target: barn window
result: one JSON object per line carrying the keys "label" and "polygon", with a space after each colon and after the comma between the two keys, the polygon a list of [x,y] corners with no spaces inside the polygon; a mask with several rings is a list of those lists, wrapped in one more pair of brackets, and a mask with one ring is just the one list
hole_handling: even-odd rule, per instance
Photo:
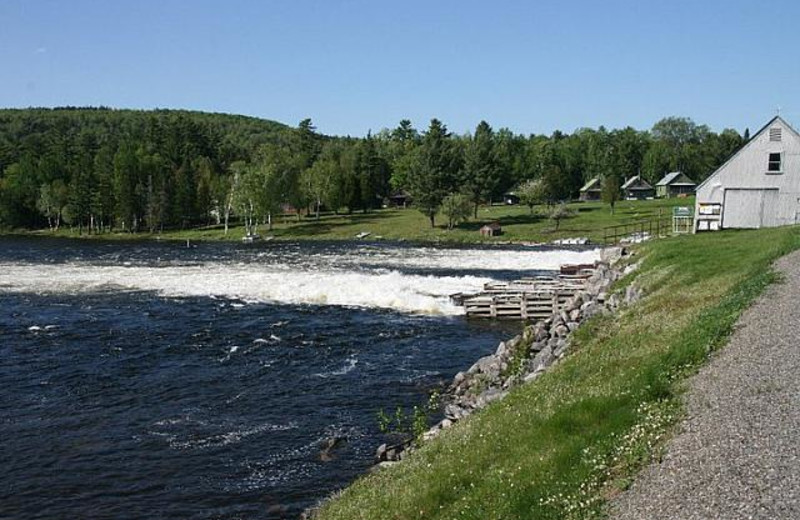
{"label": "barn window", "polygon": [[781,136],[782,132],[780,127],[769,128],[769,139],[770,141],[779,142],[781,141]]}
{"label": "barn window", "polygon": [[769,153],[768,166],[768,170],[767,168],[768,173],[781,173],[782,169],[781,158],[782,154],[780,152],[776,153]]}

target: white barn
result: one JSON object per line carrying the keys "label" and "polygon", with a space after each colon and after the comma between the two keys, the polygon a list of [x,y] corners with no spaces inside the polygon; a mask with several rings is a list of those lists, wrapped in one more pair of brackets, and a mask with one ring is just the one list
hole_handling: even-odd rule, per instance
{"label": "white barn", "polygon": [[697,188],[694,229],[698,231],[711,231],[733,228],[755,228],[781,226],[800,222],[800,135],[781,116],[776,116],[754,135],[751,140],[730,158]]}

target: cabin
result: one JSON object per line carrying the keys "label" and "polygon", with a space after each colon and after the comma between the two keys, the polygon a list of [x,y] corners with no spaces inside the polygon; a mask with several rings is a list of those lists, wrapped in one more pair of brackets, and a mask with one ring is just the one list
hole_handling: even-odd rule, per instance
{"label": "cabin", "polygon": [[688,196],[694,193],[696,187],[696,183],[683,173],[679,171],[667,173],[656,185],[656,197],[661,198],[670,198],[684,196]]}
{"label": "cabin", "polygon": [[501,225],[497,222],[492,222],[481,227],[479,231],[481,236],[485,236],[490,237],[498,236],[502,234],[502,230]]}
{"label": "cabin", "polygon": [[638,175],[636,175],[627,180],[621,187],[625,200],[639,200],[652,199],[655,194],[655,190],[652,185]]}
{"label": "cabin", "polygon": [[756,228],[782,226],[800,222],[800,134],[778,115],[757,132],[749,141],[696,188],[694,231],[714,231],[733,228]]}
{"label": "cabin", "polygon": [[583,201],[597,201],[601,199],[602,193],[602,184],[599,177],[595,177],[588,181],[579,191],[579,199]]}
{"label": "cabin", "polygon": [[519,196],[512,192],[510,192],[503,195],[503,200],[506,205],[516,205],[520,203],[520,199]]}
{"label": "cabin", "polygon": [[388,198],[389,204],[391,207],[404,208],[408,207],[412,202],[412,197],[406,191],[400,190],[391,194]]}

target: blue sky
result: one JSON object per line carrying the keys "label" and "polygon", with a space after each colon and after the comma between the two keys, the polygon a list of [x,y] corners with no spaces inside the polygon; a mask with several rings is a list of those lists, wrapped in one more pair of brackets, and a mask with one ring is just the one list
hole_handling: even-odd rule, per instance
{"label": "blue sky", "polygon": [[718,130],[728,127],[756,130],[780,108],[789,122],[800,123],[800,1],[550,1],[346,1],[68,0],[0,0],[0,107],[86,105],[131,108],[181,108],[252,115],[292,124],[310,116],[322,133],[364,135],[409,118],[420,129],[436,116],[458,133],[473,129],[480,120],[526,134],[599,126],[647,128],[663,116],[684,115]]}

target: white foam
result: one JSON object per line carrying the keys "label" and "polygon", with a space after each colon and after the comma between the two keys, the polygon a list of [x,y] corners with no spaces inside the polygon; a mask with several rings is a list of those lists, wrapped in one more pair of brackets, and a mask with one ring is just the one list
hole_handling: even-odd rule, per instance
{"label": "white foam", "polygon": [[489,271],[510,271],[557,270],[561,264],[572,264],[591,263],[599,259],[599,249],[581,251],[563,250],[487,249],[453,249],[429,247],[420,247],[407,249],[372,249],[363,251],[368,257],[353,255],[347,257],[349,261],[374,263],[388,266],[448,269],[452,268]]}
{"label": "white foam", "polygon": [[[60,293],[131,290],[153,291],[165,297],[197,296],[236,299],[246,302],[272,302],[292,304],[320,304],[390,309],[414,313],[454,315],[463,313],[463,308],[453,305],[449,298],[453,293],[478,291],[492,278],[475,276],[440,276],[404,273],[390,269],[364,269],[353,260],[359,257],[362,262],[400,267],[432,267],[448,269],[517,270],[522,274],[541,269],[553,269],[562,263],[579,263],[595,261],[598,251],[453,250],[429,248],[415,248],[408,250],[349,252],[341,256],[328,255],[301,263],[286,259],[282,262],[238,263],[207,262],[202,264],[151,266],[94,265],[83,262],[66,263],[55,268],[23,263],[0,263],[0,290],[17,292]],[[269,341],[280,341],[279,336],[270,335]],[[232,306],[239,308],[243,303],[233,302]]]}
{"label": "white foam", "polygon": [[313,375],[325,379],[333,376],[337,376],[346,375],[354,369],[358,363],[358,359],[354,357],[349,357],[343,367],[336,370],[330,372],[324,373],[317,373]]}
{"label": "white foam", "polygon": [[67,264],[43,277],[40,266],[20,264],[0,264],[1,279],[8,282],[7,290],[21,292],[76,293],[115,289],[155,291],[167,297],[194,296],[212,296],[236,298],[252,302],[275,302],[295,304],[321,304],[394,309],[407,312],[438,314],[459,314],[461,309],[450,302],[448,296],[453,293],[480,289],[489,278],[470,277],[439,277],[402,274],[398,272],[378,273],[347,271],[281,271],[268,266],[227,266],[218,264],[177,267],[126,267]]}

